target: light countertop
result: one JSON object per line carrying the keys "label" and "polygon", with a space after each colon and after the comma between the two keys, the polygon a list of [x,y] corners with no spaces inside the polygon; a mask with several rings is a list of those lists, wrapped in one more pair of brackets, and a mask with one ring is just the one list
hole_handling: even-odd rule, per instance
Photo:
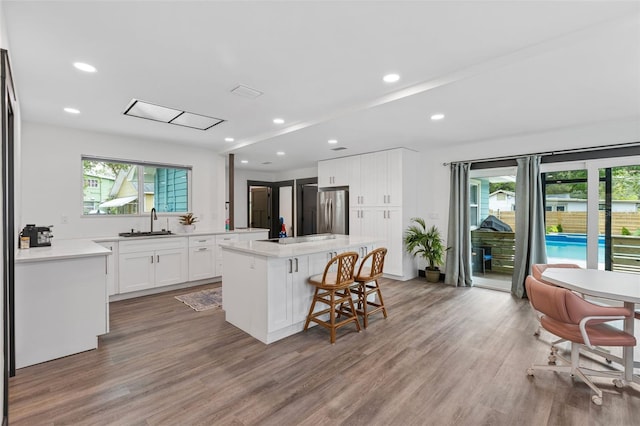
{"label": "light countertop", "polygon": [[198,230],[190,233],[176,232],[169,235],[141,236],[131,237],[111,236],[107,236],[91,238],[92,241],[100,242],[117,241],[124,241],[131,240],[167,238],[197,236],[212,235],[235,234],[251,233],[269,231],[268,229],[256,228],[240,228],[242,229],[228,230],[223,229],[213,230]]}
{"label": "light countertop", "polygon": [[87,257],[111,255],[111,251],[91,240],[87,239],[76,239],[74,240],[57,240],[53,242],[51,246],[41,247],[32,247],[28,249],[17,249],[15,253],[15,263],[21,263],[46,261]]}
{"label": "light countertop", "polygon": [[318,241],[303,242],[294,244],[282,244],[271,242],[255,240],[251,241],[237,241],[225,242],[220,244],[223,250],[227,250],[246,253],[252,255],[268,257],[283,258],[295,256],[340,250],[350,247],[356,247],[379,243],[380,239],[365,237],[358,237],[346,235],[340,235],[333,239]]}

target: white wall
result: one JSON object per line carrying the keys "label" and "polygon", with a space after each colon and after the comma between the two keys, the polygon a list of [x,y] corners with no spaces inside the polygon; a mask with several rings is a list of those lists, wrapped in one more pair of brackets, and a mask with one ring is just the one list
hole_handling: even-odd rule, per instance
{"label": "white wall", "polygon": [[[224,158],[213,151],[156,141],[140,139],[25,122],[22,133],[23,158],[22,171],[22,216],[20,226],[30,223],[41,225],[53,225],[54,243],[56,239],[113,236],[133,228],[137,230],[149,230],[151,217],[144,215],[139,217],[95,216],[87,217],[82,215],[82,174],[81,155],[88,155],[109,158],[192,166],[192,211],[199,220],[197,230],[223,230],[225,218],[225,173]],[[177,214],[158,213],[157,228],[166,227],[166,218],[170,218],[170,230],[179,231]],[[67,224],[61,223],[63,215],[69,219]]]}
{"label": "white wall", "polygon": [[640,141],[640,123],[634,120],[626,120],[613,122],[595,123],[591,125],[557,130],[536,134],[520,135],[496,140],[472,142],[465,144],[451,144],[435,149],[430,147],[427,141],[422,147],[411,147],[421,152],[420,157],[420,169],[415,172],[419,188],[418,207],[418,215],[425,218],[428,226],[435,225],[440,229],[445,239],[447,235],[449,207],[449,193],[450,167],[442,164],[453,162],[504,156],[529,154],[625,143]]}

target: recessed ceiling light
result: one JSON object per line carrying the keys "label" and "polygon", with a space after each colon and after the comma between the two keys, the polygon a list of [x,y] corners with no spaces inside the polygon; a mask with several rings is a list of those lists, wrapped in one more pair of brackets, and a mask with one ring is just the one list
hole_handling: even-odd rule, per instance
{"label": "recessed ceiling light", "polygon": [[339,142],[335,139],[331,139],[327,141],[329,142],[327,143],[332,144],[336,144]]}
{"label": "recessed ceiling light", "polygon": [[278,124],[284,124],[284,119],[280,118],[275,118],[274,120],[273,118],[273,123]]}
{"label": "recessed ceiling light", "polygon": [[93,73],[97,71],[95,67],[89,64],[84,63],[80,62],[76,62],[72,65],[74,65],[74,67],[81,71]]}
{"label": "recessed ceiling light", "polygon": [[234,138],[228,137],[227,136],[224,140],[227,142],[234,142]]}
{"label": "recessed ceiling light", "polygon": [[81,112],[77,109],[68,107],[66,107],[65,106],[64,111],[71,114],[78,114]]}
{"label": "recessed ceiling light", "polygon": [[286,153],[282,151],[278,151],[276,154],[279,156],[284,156],[285,154]]}
{"label": "recessed ceiling light", "polygon": [[436,113],[438,114],[433,114],[430,118],[435,121],[443,119],[445,116],[445,115],[441,113]]}
{"label": "recessed ceiling light", "polygon": [[399,81],[400,77],[398,74],[388,74],[383,77],[383,80],[388,83],[393,83]]}
{"label": "recessed ceiling light", "polygon": [[242,165],[243,164],[247,164],[248,162],[248,160],[241,160]]}

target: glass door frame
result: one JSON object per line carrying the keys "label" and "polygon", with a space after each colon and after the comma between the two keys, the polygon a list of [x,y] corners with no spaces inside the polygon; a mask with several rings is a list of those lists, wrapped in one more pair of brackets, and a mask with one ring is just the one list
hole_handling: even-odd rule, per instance
{"label": "glass door frame", "polygon": [[[581,170],[587,170],[587,269],[598,269],[598,252],[599,222],[600,174],[599,176],[600,169],[604,169],[623,166],[627,166],[640,165],[640,156],[630,156],[626,157],[615,157],[567,162],[547,163],[541,164],[541,173],[560,171]],[[609,224],[609,239],[611,229]],[[604,262],[610,266],[610,262]]]}

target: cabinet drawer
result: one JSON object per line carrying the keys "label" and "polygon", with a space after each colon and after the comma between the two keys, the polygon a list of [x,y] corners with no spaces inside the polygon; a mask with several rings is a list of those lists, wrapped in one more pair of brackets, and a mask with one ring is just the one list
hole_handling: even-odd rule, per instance
{"label": "cabinet drawer", "polygon": [[204,235],[202,236],[189,236],[189,246],[190,248],[194,247],[211,246],[215,245],[216,241],[216,235]]}
{"label": "cabinet drawer", "polygon": [[239,239],[239,235],[237,234],[219,234],[221,235],[216,235],[215,238],[216,244],[219,244],[220,242],[231,241],[238,241]]}

